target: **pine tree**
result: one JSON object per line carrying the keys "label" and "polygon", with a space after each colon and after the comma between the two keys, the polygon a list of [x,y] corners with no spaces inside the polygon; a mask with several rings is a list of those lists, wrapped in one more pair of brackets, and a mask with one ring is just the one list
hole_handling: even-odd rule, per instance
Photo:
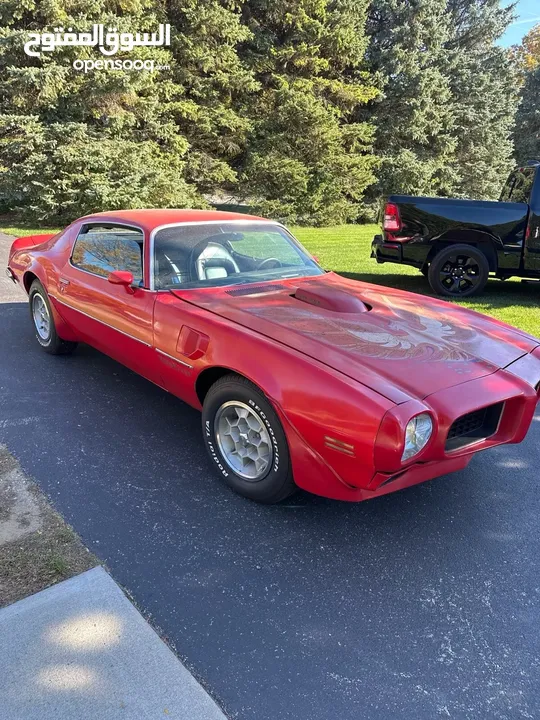
{"label": "pine tree", "polygon": [[367,0],[247,0],[243,7],[243,22],[251,32],[251,38],[241,46],[239,53],[260,84],[260,89],[245,111],[253,121],[253,127],[241,165],[243,191],[262,213],[292,221],[320,224],[342,222],[357,217],[365,189],[373,182],[376,161],[371,151],[373,128],[369,122],[357,118],[357,110],[376,95],[377,91],[363,68],[366,39],[364,29]]}
{"label": "pine tree", "polygon": [[[233,96],[255,87],[249,73],[243,70],[235,55],[235,46],[250,34],[241,26],[238,7],[232,2],[223,8],[219,0],[188,0],[181,2],[158,3],[151,0],[73,0],[25,1],[6,0],[0,7],[0,23],[4,40],[0,48],[0,132],[1,162],[0,201],[4,210],[18,210],[32,217],[57,223],[87,212],[122,207],[161,206],[205,206],[202,193],[236,182],[229,160],[242,151],[249,122],[233,110]],[[41,32],[59,26],[87,32],[94,22],[132,33],[155,30],[159,23],[172,22],[172,48],[135,48],[123,58],[149,60],[171,67],[168,71],[97,70],[86,73],[73,69],[73,60],[101,57],[94,48],[64,47],[31,59],[22,52],[27,31]]]}
{"label": "pine tree", "polygon": [[512,48],[512,57],[520,77],[520,103],[518,109],[514,134],[515,152],[516,161],[520,164],[532,159],[540,159],[540,25],[535,25],[523,39],[521,44]]}
{"label": "pine tree", "polygon": [[506,52],[494,44],[511,21],[512,8],[501,8],[497,0],[373,0],[367,27],[371,38],[367,56],[371,70],[380,73],[383,84],[383,99],[370,105],[378,127],[375,150],[383,158],[377,190],[381,194],[395,192],[433,195],[496,198],[512,162],[511,130],[516,110],[516,79]]}
{"label": "pine tree", "polygon": [[382,96],[369,106],[369,112],[374,114],[377,127],[375,152],[382,159],[375,191],[379,194],[399,193],[408,194],[449,194],[455,189],[456,177],[452,164],[456,146],[450,84],[445,69],[445,43],[450,36],[445,0],[372,0],[367,27],[370,38],[367,57],[370,69],[377,74],[383,87]]}
{"label": "pine tree", "polygon": [[507,50],[495,44],[512,20],[512,8],[500,7],[499,0],[449,0],[447,10],[452,33],[446,44],[449,83],[452,99],[453,119],[456,144],[454,161],[458,177],[456,191],[460,196],[483,199],[498,199],[503,184],[514,163],[512,133],[517,106],[517,78]]}
{"label": "pine tree", "polygon": [[175,30],[172,49],[175,61],[172,74],[175,96],[171,109],[176,124],[190,141],[190,148],[187,155],[187,177],[199,190],[210,193],[224,188],[233,191],[237,178],[233,165],[244,152],[248,134],[252,127],[250,115],[238,112],[259,88],[250,70],[243,65],[238,53],[238,46],[252,37],[249,29],[242,24],[241,11],[243,0],[230,0],[224,3],[219,0],[168,0],[167,5],[167,18]]}
{"label": "pine tree", "polygon": [[540,159],[540,64],[526,74],[524,84],[521,91],[521,99],[516,120],[515,135],[516,157],[518,163],[520,164],[532,159]]}

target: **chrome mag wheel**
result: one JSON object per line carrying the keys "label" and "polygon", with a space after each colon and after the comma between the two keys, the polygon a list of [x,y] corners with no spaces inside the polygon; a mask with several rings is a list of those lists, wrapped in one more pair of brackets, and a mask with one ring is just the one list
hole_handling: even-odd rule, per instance
{"label": "chrome mag wheel", "polygon": [[262,479],[267,473],[273,461],[274,452],[271,438],[263,419],[253,408],[239,401],[229,401],[220,406],[215,416],[214,427],[215,434],[220,451],[223,457],[232,470],[238,475],[250,481],[256,481]]}
{"label": "chrome mag wheel", "polygon": [[43,341],[47,341],[50,337],[51,331],[51,319],[47,305],[41,294],[35,293],[32,299],[32,314],[36,330],[39,336]]}

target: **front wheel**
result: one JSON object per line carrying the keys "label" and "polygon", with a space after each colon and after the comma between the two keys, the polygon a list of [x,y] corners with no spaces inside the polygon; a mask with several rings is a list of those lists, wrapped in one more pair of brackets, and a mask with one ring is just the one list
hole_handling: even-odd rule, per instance
{"label": "front wheel", "polygon": [[486,256],[479,250],[472,246],[457,243],[442,250],[436,255],[429,266],[428,277],[431,286],[436,294],[458,298],[465,298],[481,292],[484,288],[487,282],[489,274],[489,266]]}
{"label": "front wheel", "polygon": [[202,420],[205,443],[215,469],[230,487],[241,495],[255,501],[268,504],[277,503],[293,493],[296,489],[293,479],[288,446],[280,420],[271,405],[259,389],[246,379],[231,373],[221,378],[211,387],[204,401]]}
{"label": "front wheel", "polygon": [[77,342],[66,341],[59,337],[57,333],[50,301],[44,288],[37,278],[32,284],[29,293],[29,301],[30,313],[34,328],[36,339],[40,345],[47,353],[56,355],[63,354],[70,354],[77,346]]}

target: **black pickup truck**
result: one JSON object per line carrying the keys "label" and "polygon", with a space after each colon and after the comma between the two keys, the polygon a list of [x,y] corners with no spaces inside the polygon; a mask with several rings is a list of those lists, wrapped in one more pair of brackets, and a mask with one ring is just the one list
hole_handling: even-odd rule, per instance
{"label": "black pickup truck", "polygon": [[383,234],[374,236],[371,255],[380,263],[390,262],[414,266],[427,276],[431,286],[437,294],[455,297],[466,297],[481,292],[486,284],[490,273],[501,280],[514,276],[533,279],[540,279],[540,161],[529,161],[526,165],[515,170],[505,184],[499,201],[483,201],[394,195],[387,198],[382,219]]}

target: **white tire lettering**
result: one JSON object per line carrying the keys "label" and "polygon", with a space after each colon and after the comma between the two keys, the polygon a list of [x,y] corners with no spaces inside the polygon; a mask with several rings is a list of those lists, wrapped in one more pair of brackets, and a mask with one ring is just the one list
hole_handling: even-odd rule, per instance
{"label": "white tire lettering", "polygon": [[[274,449],[274,462],[272,468],[273,472],[275,473],[279,472],[280,456],[278,442],[274,431],[267,416],[257,403],[251,399],[248,399],[248,404],[257,411],[266,426],[271,437],[273,449]],[[228,478],[229,474],[223,465],[214,447],[213,443],[209,440],[207,441],[208,446],[213,459],[223,476]],[[213,437],[210,428],[210,421],[206,420],[205,423],[205,431],[207,438]]]}

